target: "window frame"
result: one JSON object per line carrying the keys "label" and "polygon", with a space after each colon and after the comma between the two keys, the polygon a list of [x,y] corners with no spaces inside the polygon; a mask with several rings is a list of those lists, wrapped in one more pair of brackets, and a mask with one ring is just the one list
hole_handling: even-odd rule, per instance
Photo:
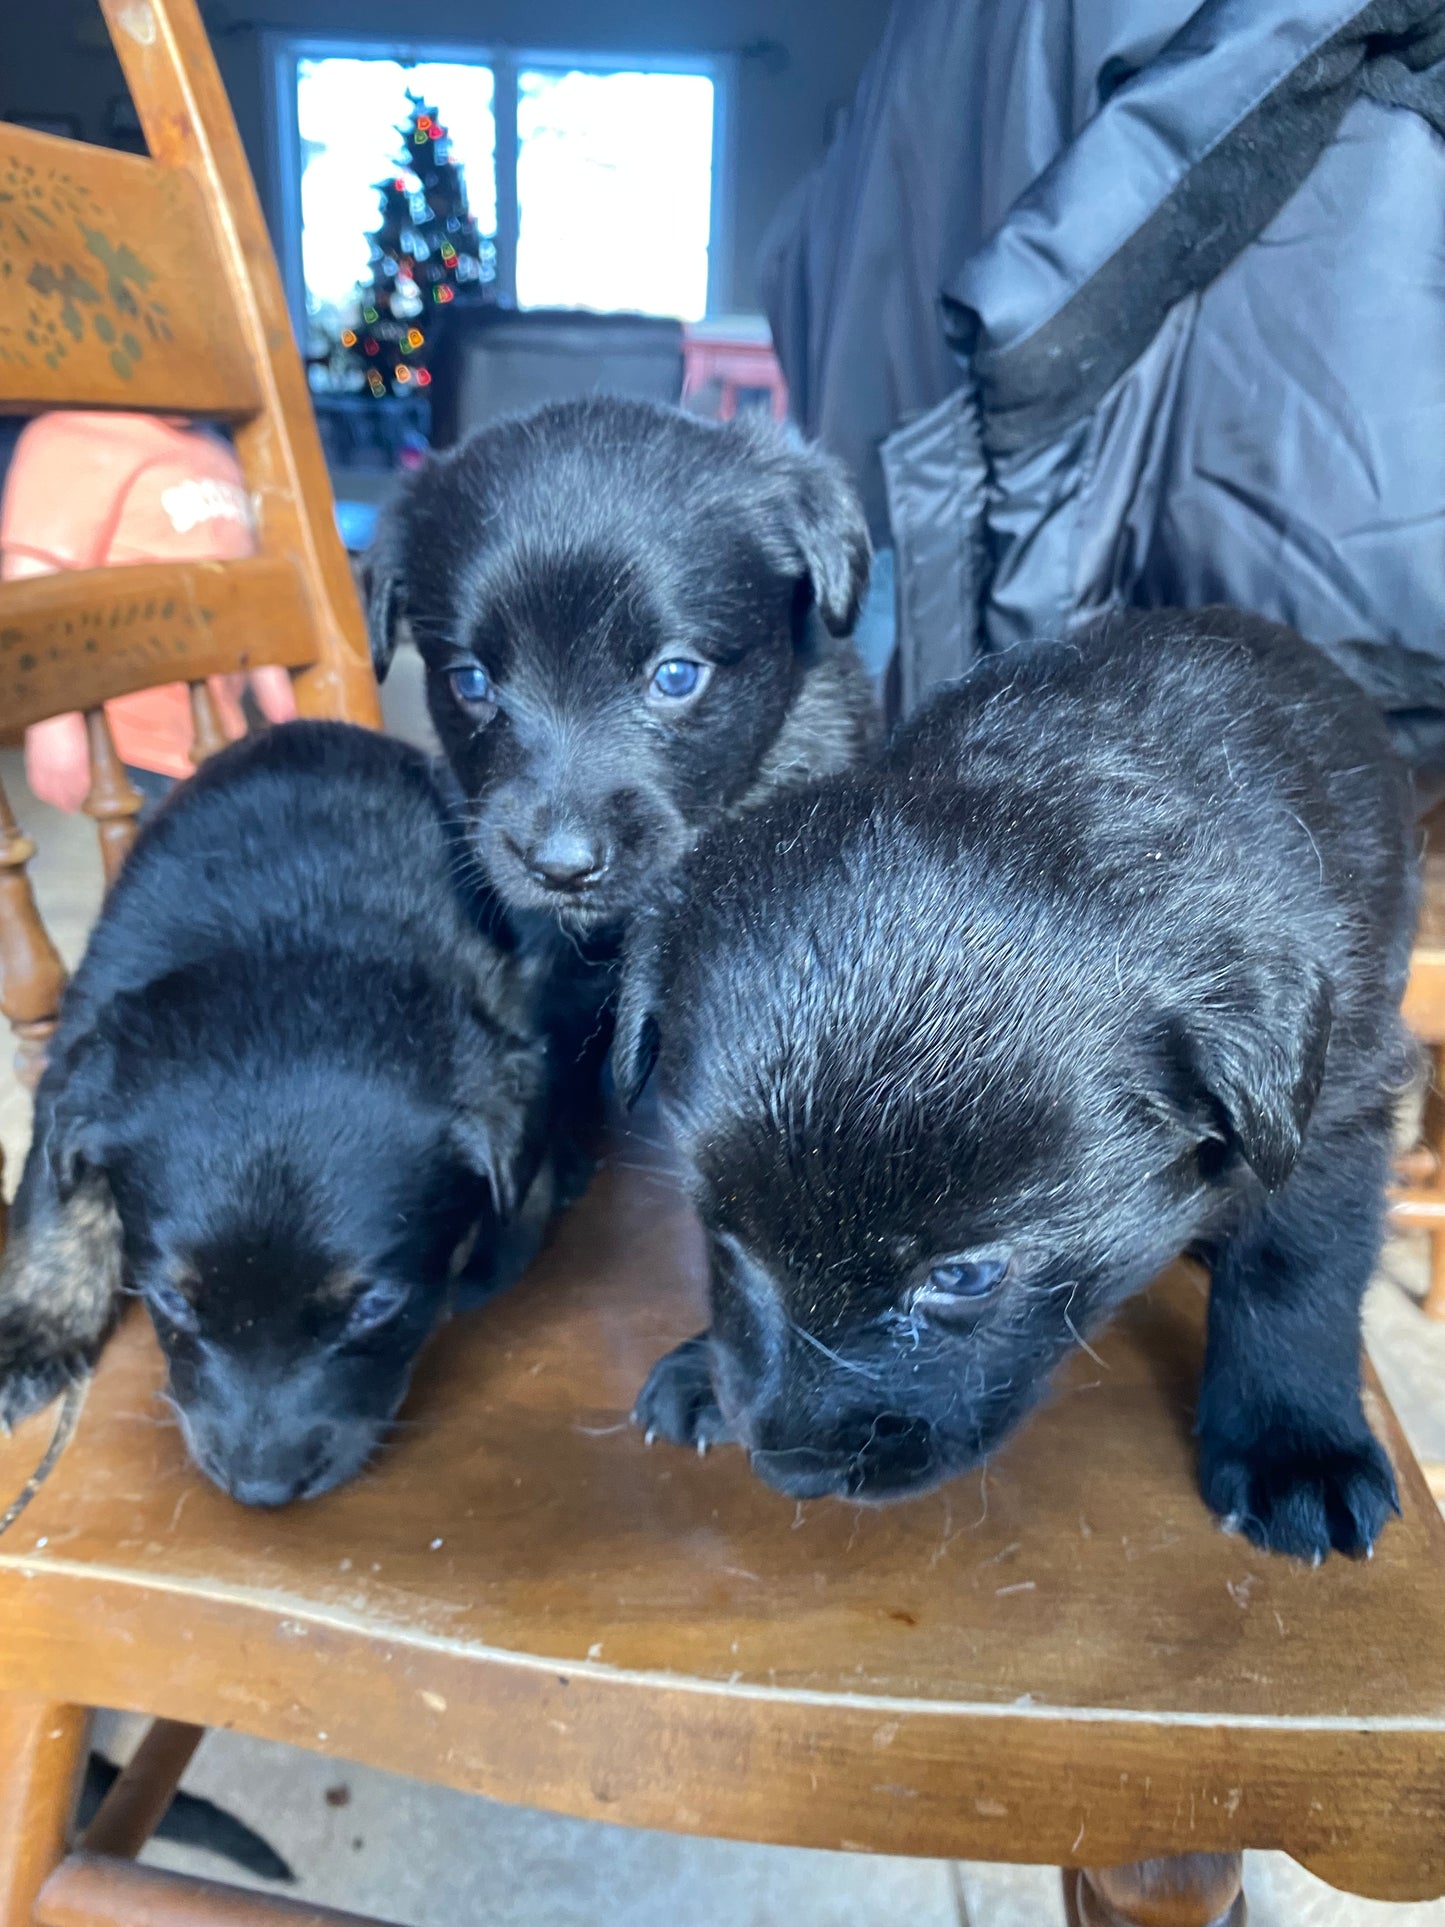
{"label": "window frame", "polygon": [[273,219],[273,238],[296,337],[303,345],[307,334],[300,189],[301,149],[297,104],[297,68],[301,59],[351,58],[486,65],[492,70],[496,135],[497,279],[501,300],[514,305],[516,251],[519,227],[516,181],[516,130],[519,73],[532,68],[599,73],[623,72],[702,75],[714,84],[706,318],[730,313],[732,292],[733,115],[736,57],[728,54],[653,55],[441,39],[405,40],[386,36],[269,31],[263,37],[263,96],[267,157],[266,182]]}

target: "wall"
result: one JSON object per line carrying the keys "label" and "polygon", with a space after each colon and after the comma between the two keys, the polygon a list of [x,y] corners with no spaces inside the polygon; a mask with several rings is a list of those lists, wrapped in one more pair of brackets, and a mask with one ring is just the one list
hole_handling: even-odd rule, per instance
{"label": "wall", "polygon": [[[753,267],[761,237],[776,207],[823,152],[829,113],[850,99],[863,65],[881,34],[891,0],[420,0],[348,0],[344,7],[321,0],[265,0],[264,14],[251,21],[238,1],[203,9],[263,197],[270,179],[263,123],[260,30],[332,31],[399,38],[398,22],[419,39],[497,40],[535,49],[594,49],[622,54],[700,53],[738,56],[733,127],[732,306],[746,308],[754,304]],[[80,114],[87,138],[102,138],[107,101],[122,85],[93,0],[0,0],[0,112],[70,112]]]}

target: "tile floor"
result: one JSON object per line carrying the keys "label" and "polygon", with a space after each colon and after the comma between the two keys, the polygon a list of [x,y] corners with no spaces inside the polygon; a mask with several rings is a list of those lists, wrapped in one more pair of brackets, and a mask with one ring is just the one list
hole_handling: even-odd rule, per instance
{"label": "tile floor", "polygon": [[[384,1916],[404,1927],[658,1927],[851,1927],[908,1921],[911,1927],[1063,1927],[1057,1876],[1051,1869],[990,1867],[759,1847],[631,1831],[493,1803],[226,1733],[205,1740],[184,1782],[257,1828],[298,1871],[297,1897]],[[1420,1253],[1403,1240],[1389,1248],[1367,1305],[1366,1326],[1372,1353],[1419,1455],[1445,1461],[1445,1328],[1425,1325],[1414,1302],[1424,1282]],[[4,754],[0,771],[13,804],[41,848],[32,872],[49,926],[67,962],[75,962],[99,898],[100,873],[89,823],[60,817],[29,798],[17,756]],[[1246,1881],[1252,1927],[1445,1927],[1445,1902],[1395,1907],[1336,1894],[1278,1854],[1248,1858]],[[429,734],[416,663],[406,652],[385,691],[388,722],[397,733],[425,742]],[[0,1141],[12,1181],[28,1135],[27,1100],[0,1067]],[[198,1850],[153,1842],[146,1860],[235,1880],[236,1870]],[[110,1715],[99,1737],[112,1758],[123,1759],[138,1729],[134,1721]]]}

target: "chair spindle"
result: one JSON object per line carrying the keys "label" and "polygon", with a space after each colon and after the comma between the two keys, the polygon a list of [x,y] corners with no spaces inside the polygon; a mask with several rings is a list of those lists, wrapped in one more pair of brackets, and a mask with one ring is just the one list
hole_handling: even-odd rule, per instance
{"label": "chair spindle", "polygon": [[67,973],[41,920],[26,867],[35,853],[35,843],[22,834],[0,783],[0,1006],[18,1042],[16,1065],[21,1081],[33,1089],[44,1067],[46,1046],[55,1028]]}
{"label": "chair spindle", "polygon": [[203,679],[189,683],[193,733],[190,755],[191,762],[197,766],[219,750],[225,748],[229,742],[218,707],[207,683]]}
{"label": "chair spindle", "polygon": [[145,801],[130,782],[116,750],[103,707],[86,712],[92,783],[81,807],[97,824],[106,886],[112,885],[139,833],[135,820]]}

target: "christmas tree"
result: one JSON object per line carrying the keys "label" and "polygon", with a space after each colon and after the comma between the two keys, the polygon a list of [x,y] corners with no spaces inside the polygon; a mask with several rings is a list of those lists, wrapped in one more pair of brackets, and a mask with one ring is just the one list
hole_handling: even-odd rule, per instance
{"label": "christmas tree", "polygon": [[395,176],[375,184],[381,201],[381,224],[371,235],[370,280],[358,287],[358,316],[340,339],[345,363],[360,370],[365,388],[376,398],[426,388],[431,378],[427,363],[431,335],[440,311],[457,298],[494,299],[495,251],[493,239],[480,237],[468,208],[462,170],[450,157],[450,143],[434,107],[409,91],[409,125],[397,130],[404,143]]}

